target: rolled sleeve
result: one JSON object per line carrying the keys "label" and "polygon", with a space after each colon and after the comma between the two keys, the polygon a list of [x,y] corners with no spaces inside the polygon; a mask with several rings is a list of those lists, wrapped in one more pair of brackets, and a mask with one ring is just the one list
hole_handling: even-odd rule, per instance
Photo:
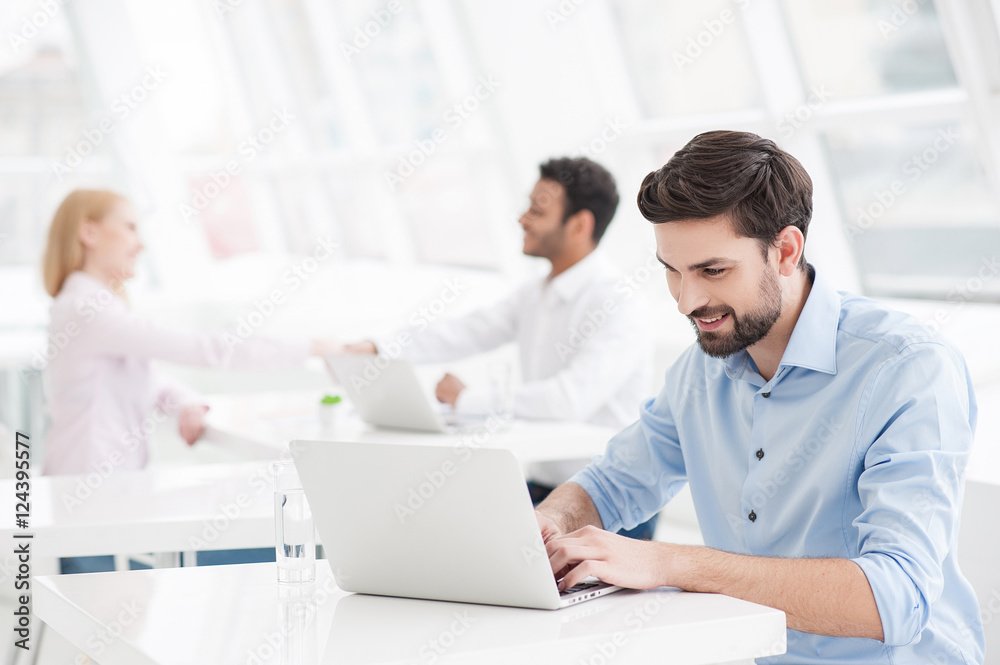
{"label": "rolled sleeve", "polygon": [[881,366],[871,384],[868,405],[861,417],[861,441],[873,441],[866,452],[858,486],[863,509],[853,523],[859,534],[859,557],[852,559],[866,574],[880,614],[886,644],[892,646],[906,645],[916,641],[930,620],[932,606],[941,597],[944,583],[943,563],[956,542],[963,491],[964,473],[972,443],[976,414],[975,402],[964,363],[953,356],[948,348],[934,343],[915,343]]}
{"label": "rolled sleeve", "polygon": [[633,528],[658,512],[686,483],[686,471],[674,421],[670,411],[666,387],[659,396],[644,403],[640,411],[640,419],[611,439],[605,453],[594,458],[593,462],[569,480],[585,489],[600,514],[604,529],[610,531]]}

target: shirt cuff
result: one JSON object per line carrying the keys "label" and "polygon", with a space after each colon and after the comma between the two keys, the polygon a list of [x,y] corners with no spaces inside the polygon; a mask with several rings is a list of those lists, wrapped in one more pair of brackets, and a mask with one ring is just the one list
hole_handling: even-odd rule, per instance
{"label": "shirt cuff", "polygon": [[916,640],[929,621],[929,613],[926,601],[913,582],[889,555],[878,553],[870,553],[850,560],[857,564],[864,572],[873,593],[883,630],[883,642],[888,646],[904,646]]}

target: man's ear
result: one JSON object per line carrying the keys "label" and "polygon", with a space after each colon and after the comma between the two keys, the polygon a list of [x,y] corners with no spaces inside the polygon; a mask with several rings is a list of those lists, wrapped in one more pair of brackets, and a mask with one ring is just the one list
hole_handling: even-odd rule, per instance
{"label": "man's ear", "polygon": [[592,240],[595,221],[593,213],[588,209],[583,209],[573,214],[566,222],[568,232],[575,238],[580,238],[588,240]]}
{"label": "man's ear", "polygon": [[778,267],[779,274],[790,277],[796,270],[804,250],[804,237],[800,229],[790,225],[782,229],[776,238],[775,243],[778,253],[779,262]]}

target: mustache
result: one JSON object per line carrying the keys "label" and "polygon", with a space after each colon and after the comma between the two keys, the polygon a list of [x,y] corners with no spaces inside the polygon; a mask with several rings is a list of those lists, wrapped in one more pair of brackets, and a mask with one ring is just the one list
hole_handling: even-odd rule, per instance
{"label": "mustache", "polygon": [[709,319],[723,316],[727,314],[736,314],[732,308],[724,308],[719,310],[699,309],[694,311],[687,316],[692,319],[698,318],[699,319]]}

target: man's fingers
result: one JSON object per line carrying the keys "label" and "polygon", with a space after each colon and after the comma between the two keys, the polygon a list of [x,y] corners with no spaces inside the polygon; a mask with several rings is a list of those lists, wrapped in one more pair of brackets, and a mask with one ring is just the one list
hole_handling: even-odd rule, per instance
{"label": "man's fingers", "polygon": [[607,533],[602,529],[592,525],[587,525],[565,535],[580,538],[592,538],[599,537]]}
{"label": "man's fingers", "polygon": [[536,510],[535,513],[539,526],[543,541],[543,543],[547,543],[560,535],[560,531],[558,525],[548,516]]}
{"label": "man's fingers", "polygon": [[563,591],[576,585],[591,576],[600,578],[598,572],[601,567],[600,562],[587,560],[574,567],[566,573],[558,584],[558,588]]}
{"label": "man's fingers", "polygon": [[545,543],[546,551],[550,559],[558,552],[563,549],[571,547],[581,547],[579,546],[594,547],[597,543],[590,539],[575,534],[581,533],[578,531],[568,534],[559,536]]}
{"label": "man's fingers", "polygon": [[551,550],[549,556],[551,566],[554,572],[563,570],[565,568],[590,559],[597,558],[598,552],[593,548],[586,545],[576,545],[578,544],[566,545],[558,541],[553,541],[556,545],[555,549]]}

